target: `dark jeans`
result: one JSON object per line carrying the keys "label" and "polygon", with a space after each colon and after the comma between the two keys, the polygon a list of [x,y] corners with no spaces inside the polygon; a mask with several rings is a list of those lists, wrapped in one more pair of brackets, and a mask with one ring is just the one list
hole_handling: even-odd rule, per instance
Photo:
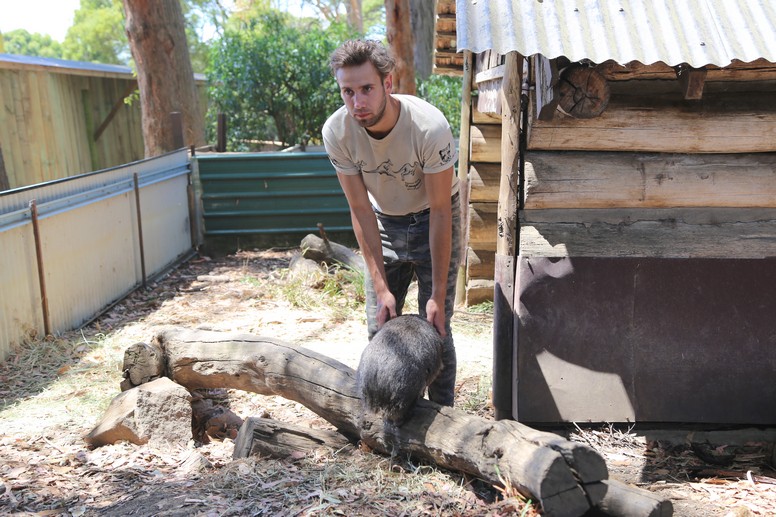
{"label": "dark jeans", "polygon": [[[389,216],[377,213],[378,226],[381,236],[386,275],[389,289],[396,299],[397,305],[397,315],[401,313],[409,287],[414,277],[418,279],[418,304],[420,316],[426,318],[426,304],[432,293],[432,266],[429,239],[429,210],[404,216]],[[430,399],[442,405],[452,406],[454,401],[454,393],[456,374],[456,356],[450,323],[454,310],[457,277],[461,254],[460,215],[460,203],[458,193],[452,197],[452,221],[451,256],[448,270],[447,289],[445,304],[445,325],[447,337],[444,341],[443,356],[443,369],[428,389]],[[371,276],[366,271],[365,276],[366,308],[369,339],[377,332],[377,302]]]}

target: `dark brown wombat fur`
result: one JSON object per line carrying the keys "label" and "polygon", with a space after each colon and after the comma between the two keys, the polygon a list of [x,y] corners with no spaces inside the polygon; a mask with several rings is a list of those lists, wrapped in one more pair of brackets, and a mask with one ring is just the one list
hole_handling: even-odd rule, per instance
{"label": "dark brown wombat fur", "polygon": [[442,367],[442,339],[434,327],[424,319],[416,315],[407,315],[397,317],[389,321],[378,331],[362,353],[357,373],[358,390],[365,409],[382,415],[385,420],[400,426],[408,418],[418,398],[423,397],[426,388],[438,374]]}

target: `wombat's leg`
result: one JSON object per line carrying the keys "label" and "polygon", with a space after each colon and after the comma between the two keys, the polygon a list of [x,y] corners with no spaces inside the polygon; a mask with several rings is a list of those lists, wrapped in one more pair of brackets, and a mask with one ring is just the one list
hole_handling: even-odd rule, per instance
{"label": "wombat's leg", "polygon": [[448,336],[443,340],[442,353],[442,369],[439,374],[428,387],[428,391],[429,399],[443,406],[453,406],[454,402],[457,362],[453,339],[452,335],[448,332]]}

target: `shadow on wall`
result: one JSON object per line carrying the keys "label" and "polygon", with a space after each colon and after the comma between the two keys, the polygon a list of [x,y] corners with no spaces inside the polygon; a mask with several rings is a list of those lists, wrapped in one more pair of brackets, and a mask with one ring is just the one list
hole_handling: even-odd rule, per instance
{"label": "shadow on wall", "polygon": [[776,424],[776,384],[768,381],[776,370],[776,295],[776,259],[673,259],[651,258],[527,258],[518,258],[518,361],[517,418],[524,422],[676,422],[718,424]]}

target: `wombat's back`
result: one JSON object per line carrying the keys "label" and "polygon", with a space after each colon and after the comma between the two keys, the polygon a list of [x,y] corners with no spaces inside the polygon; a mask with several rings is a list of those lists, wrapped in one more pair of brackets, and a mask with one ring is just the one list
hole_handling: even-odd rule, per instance
{"label": "wombat's back", "polygon": [[400,425],[405,421],[418,399],[422,397],[426,388],[438,374],[442,366],[441,352],[442,348],[442,339],[432,325],[418,315],[405,315],[390,320],[379,330],[363,351],[357,373],[357,379],[360,396],[366,409],[378,413],[382,413],[385,419]]}

